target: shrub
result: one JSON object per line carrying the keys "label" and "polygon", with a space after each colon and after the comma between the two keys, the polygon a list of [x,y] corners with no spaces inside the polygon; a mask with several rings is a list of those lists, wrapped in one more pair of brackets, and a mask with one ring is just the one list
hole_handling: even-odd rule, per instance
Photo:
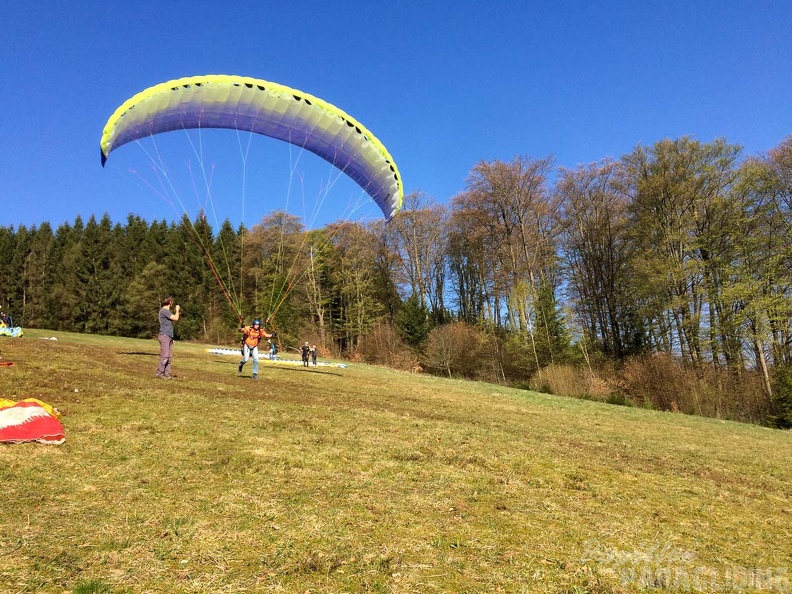
{"label": "shrub", "polygon": [[477,378],[483,368],[485,349],[488,342],[485,335],[474,327],[462,322],[455,322],[440,326],[431,331],[427,339],[424,354],[425,367],[436,373],[447,375],[448,377],[457,376],[468,378]]}
{"label": "shrub", "polygon": [[[770,419],[771,403],[764,391],[760,375],[751,369],[738,374],[710,365],[695,369],[686,367],[664,352],[628,359],[620,370],[605,365],[593,371],[587,367],[567,365],[551,365],[543,368],[531,378],[530,389],[552,394],[575,397],[621,405],[639,405],[654,409],[762,424]],[[792,370],[790,368],[786,393],[792,396]],[[776,410],[792,410],[781,407]]]}
{"label": "shrub", "polygon": [[412,370],[418,365],[418,359],[411,350],[400,338],[393,326],[386,323],[380,323],[365,335],[360,337],[355,352],[350,356],[354,360],[374,364],[383,365],[402,370]]}
{"label": "shrub", "polygon": [[[634,403],[654,409],[670,411],[697,412],[690,410],[684,410],[680,403],[689,386],[689,378],[685,378],[685,373],[682,367],[676,360],[664,353],[654,353],[644,356],[634,357],[627,360],[622,369],[619,378],[625,392]],[[684,397],[686,407],[689,399]]]}
{"label": "shrub", "polygon": [[586,367],[567,365],[550,365],[543,368],[532,377],[531,384],[532,389],[545,393],[582,398],[599,401],[624,404],[624,396],[614,396],[611,385],[600,375]]}
{"label": "shrub", "polygon": [[666,353],[654,353],[649,355],[629,359],[622,368],[619,379],[624,391],[634,402],[659,410],[679,412],[760,424],[766,422],[770,406],[770,402],[764,391],[759,374],[749,369],[738,374],[712,365],[705,365],[698,368],[685,367],[676,359]]}

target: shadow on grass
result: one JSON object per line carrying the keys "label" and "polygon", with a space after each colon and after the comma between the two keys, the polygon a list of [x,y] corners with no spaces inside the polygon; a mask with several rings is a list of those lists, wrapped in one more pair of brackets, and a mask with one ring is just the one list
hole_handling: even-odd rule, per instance
{"label": "shadow on grass", "polygon": [[339,377],[343,377],[345,376],[341,373],[330,371],[324,371],[317,369],[313,369],[301,367],[297,366],[299,367],[294,368],[282,367],[272,367],[267,369],[271,369],[286,372],[296,372],[300,373],[307,372],[316,374],[331,375]]}
{"label": "shadow on grass", "polygon": [[[344,374],[337,372],[326,370],[322,370],[318,368],[307,368],[297,365],[291,367],[278,364],[272,364],[265,361],[260,362],[260,371],[271,370],[281,372],[308,372],[317,374],[330,375],[340,377],[344,377]],[[211,362],[218,364],[233,366],[237,366],[240,360],[236,359],[232,360],[222,359],[216,359]],[[251,363],[250,359],[247,363]]]}

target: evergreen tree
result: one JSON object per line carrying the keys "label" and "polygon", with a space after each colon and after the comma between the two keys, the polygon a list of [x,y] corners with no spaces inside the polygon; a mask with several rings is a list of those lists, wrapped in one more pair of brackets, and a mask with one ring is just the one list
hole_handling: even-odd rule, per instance
{"label": "evergreen tree", "polygon": [[788,365],[777,365],[774,370],[774,386],[772,402],[772,407],[770,419],[771,424],[778,428],[787,429],[792,428],[792,366]]}
{"label": "evergreen tree", "polygon": [[84,228],[82,218],[77,216],[73,226],[67,223],[60,225],[56,230],[53,249],[53,285],[48,297],[48,309],[51,313],[53,318],[53,329],[68,331],[76,331],[76,320],[80,298],[78,289],[77,266],[80,255],[80,244]]}
{"label": "evergreen tree", "polygon": [[220,278],[219,282],[213,275],[207,278],[207,305],[208,330],[219,341],[237,336],[236,328],[238,324],[237,311],[243,311],[242,292],[242,280],[243,276],[242,261],[242,244],[241,239],[244,233],[244,227],[240,227],[240,231],[236,232],[227,218],[221,226],[214,240],[211,251],[212,260]]}
{"label": "evergreen tree", "polygon": [[165,253],[162,262],[166,268],[166,280],[167,294],[171,295],[182,308],[182,317],[176,330],[181,338],[188,339],[200,336],[203,331],[205,318],[204,305],[204,293],[207,281],[206,276],[210,273],[201,242],[211,241],[211,230],[200,215],[194,224],[185,214],[178,225],[174,224],[168,230]]}
{"label": "evergreen tree", "polygon": [[147,266],[149,262],[155,262],[161,264],[165,264],[167,256],[169,234],[172,228],[165,220],[153,221],[140,245],[140,252],[145,262],[140,268],[140,271]]}
{"label": "evergreen tree", "polygon": [[136,215],[131,214],[127,216],[126,225],[117,224],[114,229],[113,257],[117,262],[120,279],[132,279],[142,271],[153,257],[150,251],[150,243],[148,242],[149,226],[143,219]]}
{"label": "evergreen tree", "polygon": [[8,297],[8,308],[17,325],[27,325],[27,298],[26,289],[28,273],[27,269],[33,234],[26,226],[20,225],[16,233],[14,249],[10,270],[10,275],[7,279],[6,289]]}
{"label": "evergreen tree", "polygon": [[16,233],[13,227],[0,227],[0,278],[4,279],[0,287],[0,307],[3,311],[14,315],[11,309],[11,301],[13,297],[14,287],[14,276],[15,272],[13,265],[16,241]]}
{"label": "evergreen tree", "polygon": [[77,329],[83,332],[105,334],[110,333],[110,317],[120,301],[118,282],[111,265],[112,225],[109,216],[105,214],[99,223],[92,215],[86,226],[80,244],[80,251],[76,267],[79,301],[77,305]]}
{"label": "evergreen tree", "polygon": [[564,363],[569,360],[571,349],[571,342],[562,313],[559,309],[556,295],[551,283],[547,281],[541,281],[539,287],[536,298],[536,343],[540,361],[542,365],[554,363]]}
{"label": "evergreen tree", "polygon": [[[138,304],[132,305],[129,300],[129,287],[141,274],[150,260],[147,239],[149,232],[148,225],[140,216],[129,214],[125,225],[116,224],[113,229],[113,239],[111,247],[111,257],[110,266],[114,275],[118,280],[119,297],[118,306],[110,313],[110,333],[126,336],[138,336],[141,332],[138,317],[141,313],[136,310]],[[150,309],[159,305],[159,298],[157,296],[146,306]]]}
{"label": "evergreen tree", "polygon": [[162,297],[168,294],[166,283],[166,270],[164,265],[152,261],[127,284],[123,297],[123,307],[126,323],[126,336],[141,338],[149,338],[156,335],[159,329],[157,315]]}
{"label": "evergreen tree", "polygon": [[54,236],[49,222],[45,222],[37,229],[33,229],[31,235],[30,251],[27,257],[25,285],[26,301],[29,304],[26,308],[27,325],[39,328],[48,327],[52,321],[51,314],[47,308],[47,298],[54,283],[52,255],[54,246]]}
{"label": "evergreen tree", "polygon": [[396,328],[401,339],[413,349],[420,350],[423,346],[427,338],[433,327],[430,313],[427,307],[422,306],[416,294],[411,294],[403,303],[396,317]]}

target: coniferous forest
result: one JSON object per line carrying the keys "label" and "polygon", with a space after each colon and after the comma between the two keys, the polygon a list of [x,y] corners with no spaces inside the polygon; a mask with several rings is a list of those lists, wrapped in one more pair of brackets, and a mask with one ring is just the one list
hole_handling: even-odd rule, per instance
{"label": "coniferous forest", "polygon": [[740,147],[722,140],[705,143],[685,137],[642,146],[621,157],[570,169],[557,167],[552,157],[480,162],[470,171],[464,191],[442,205],[418,191],[406,196],[403,210],[389,223],[336,223],[308,231],[299,218],[281,211],[267,212],[253,228],[211,227],[200,212],[177,221],[146,221],[131,213],[125,221],[79,216],[54,228],[48,221],[33,227],[0,227],[0,307],[24,327],[146,338],[155,336],[160,298],[172,294],[183,309],[176,339],[228,344],[236,341],[239,319],[270,318],[284,350],[311,339],[324,354],[415,371],[521,386],[552,393],[784,427],[792,427],[792,136],[763,155],[744,155]]}

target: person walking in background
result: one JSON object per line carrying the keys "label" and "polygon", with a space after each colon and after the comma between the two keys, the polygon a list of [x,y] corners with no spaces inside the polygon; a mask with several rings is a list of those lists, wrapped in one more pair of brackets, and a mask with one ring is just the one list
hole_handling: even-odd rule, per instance
{"label": "person walking in background", "polygon": [[316,344],[312,344],[310,347],[310,351],[312,363],[315,368],[317,365],[317,348]]}
{"label": "person walking in background", "polygon": [[251,326],[242,326],[240,329],[244,336],[242,347],[242,359],[239,363],[238,368],[238,375],[241,375],[243,366],[252,355],[253,361],[253,370],[252,375],[253,379],[258,379],[259,357],[258,345],[261,340],[265,338],[271,339],[276,334],[267,334],[265,330],[261,327],[260,321],[256,318]]}
{"label": "person walking in background", "polygon": [[304,368],[309,366],[310,347],[307,340],[301,348],[301,354]]}
{"label": "person walking in background", "polygon": [[158,339],[160,346],[160,353],[158,365],[156,372],[156,378],[165,379],[172,379],[171,368],[172,350],[174,339],[174,329],[173,322],[178,321],[180,317],[180,313],[181,309],[179,305],[174,306],[175,312],[170,311],[174,303],[173,297],[167,296],[161,302],[161,308],[159,311],[159,321],[160,327],[158,335]]}

